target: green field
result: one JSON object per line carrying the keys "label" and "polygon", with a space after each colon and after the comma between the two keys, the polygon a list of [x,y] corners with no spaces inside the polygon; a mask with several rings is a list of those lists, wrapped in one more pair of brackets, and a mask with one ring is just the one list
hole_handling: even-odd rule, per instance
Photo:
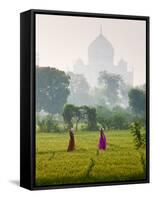
{"label": "green field", "polygon": [[[135,180],[145,179],[145,178],[139,152],[135,148],[133,137],[129,131],[123,130],[125,131],[110,131],[106,134],[107,138],[107,150],[102,152],[97,150],[97,147],[99,136],[98,132],[79,132],[79,131],[75,134],[76,150],[72,152],[67,152],[67,148],[69,140],[69,133],[36,133],[36,185],[39,186],[48,185],[81,183],[100,182],[118,181]],[[145,153],[145,149],[141,150],[146,154]]]}

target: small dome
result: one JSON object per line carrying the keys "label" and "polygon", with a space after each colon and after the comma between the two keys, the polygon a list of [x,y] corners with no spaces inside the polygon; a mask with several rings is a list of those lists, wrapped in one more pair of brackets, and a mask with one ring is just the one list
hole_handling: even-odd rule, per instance
{"label": "small dome", "polygon": [[100,64],[104,62],[113,62],[114,50],[112,44],[106,39],[102,33],[100,33],[98,37],[89,45],[88,50],[88,59],[90,64]]}
{"label": "small dome", "polygon": [[118,69],[118,73],[121,73],[122,74],[127,72],[127,62],[122,58],[121,58],[118,63],[117,67]]}
{"label": "small dome", "polygon": [[76,65],[77,66],[83,66],[84,64],[83,60],[80,58],[78,58],[75,63],[74,66]]}
{"label": "small dome", "polygon": [[118,65],[125,65],[123,66],[127,65],[127,63],[122,57],[119,61]]}
{"label": "small dome", "polygon": [[77,59],[73,66],[73,71],[78,74],[80,74],[84,72],[84,68],[85,66],[83,60],[79,58],[80,59]]}

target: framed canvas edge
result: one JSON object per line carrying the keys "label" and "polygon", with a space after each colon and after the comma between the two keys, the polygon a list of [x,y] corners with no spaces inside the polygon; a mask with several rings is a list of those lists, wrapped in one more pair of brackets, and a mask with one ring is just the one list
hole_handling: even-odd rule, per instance
{"label": "framed canvas edge", "polygon": [[[30,108],[30,104],[29,100],[30,96],[29,92],[30,90],[30,70],[31,66],[29,65],[30,57],[30,52],[29,48],[30,42],[30,34],[31,33],[27,34],[26,30],[30,31],[29,25],[31,20],[28,12],[25,12],[20,14],[20,186],[29,189],[33,188],[30,186],[31,182],[30,177],[31,177],[30,158],[30,137],[31,133],[29,128],[30,126],[30,121],[27,120],[29,116]],[[28,42],[25,42],[25,38],[26,40]],[[29,50],[29,54],[28,53]]]}
{"label": "framed canvas edge", "polygon": [[[150,65],[149,61],[150,57],[150,49],[149,45],[150,39],[150,17],[148,16],[127,15],[115,14],[92,13],[82,12],[62,11],[52,10],[46,10],[32,9],[22,13],[20,14],[29,13],[31,17],[30,41],[29,45],[30,49],[30,84],[30,99],[29,103],[31,108],[29,113],[32,120],[30,122],[30,136],[29,140],[30,146],[30,183],[29,187],[25,187],[21,183],[20,186],[31,190],[56,189],[73,188],[87,187],[106,186],[120,185],[135,184],[149,183],[150,181],[150,127],[149,129],[150,123],[150,111],[149,113],[150,105],[150,86],[149,69]],[[146,154],[146,179],[140,180],[123,181],[105,182],[96,183],[74,184],[52,185],[40,186],[36,186],[35,181],[36,174],[35,171],[36,162],[35,157],[35,44],[35,18],[36,14],[42,14],[68,16],[88,17],[105,18],[121,19],[138,20],[142,20],[146,21],[146,114],[146,133],[147,137]],[[23,147],[20,147],[20,151],[21,149]],[[19,50],[22,51],[22,48]],[[23,114],[22,112],[21,115]]]}

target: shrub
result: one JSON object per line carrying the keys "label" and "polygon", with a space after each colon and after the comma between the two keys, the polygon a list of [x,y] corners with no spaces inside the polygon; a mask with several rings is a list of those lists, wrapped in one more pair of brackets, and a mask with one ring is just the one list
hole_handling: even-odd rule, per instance
{"label": "shrub", "polygon": [[134,138],[135,146],[138,151],[139,151],[141,164],[142,164],[144,175],[146,171],[146,160],[144,152],[141,150],[145,147],[146,143],[146,135],[145,130],[142,126],[140,122],[136,121],[134,122],[130,125],[131,132]]}
{"label": "shrub", "polygon": [[56,121],[52,115],[49,114],[43,117],[38,117],[37,120],[37,125],[40,132],[58,132],[60,131],[58,125],[57,121]]}
{"label": "shrub", "polygon": [[130,122],[131,124],[132,117],[131,112],[126,109],[119,106],[117,106],[113,108],[112,109],[105,106],[97,106],[97,120],[99,124],[106,129],[128,129],[129,127]]}

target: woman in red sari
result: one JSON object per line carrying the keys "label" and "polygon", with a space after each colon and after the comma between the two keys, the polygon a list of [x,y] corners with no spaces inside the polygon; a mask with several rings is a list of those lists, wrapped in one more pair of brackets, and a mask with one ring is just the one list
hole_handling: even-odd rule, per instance
{"label": "woman in red sari", "polygon": [[74,130],[72,127],[69,131],[70,139],[69,138],[69,143],[67,151],[69,152],[75,150],[75,145],[74,134]]}

